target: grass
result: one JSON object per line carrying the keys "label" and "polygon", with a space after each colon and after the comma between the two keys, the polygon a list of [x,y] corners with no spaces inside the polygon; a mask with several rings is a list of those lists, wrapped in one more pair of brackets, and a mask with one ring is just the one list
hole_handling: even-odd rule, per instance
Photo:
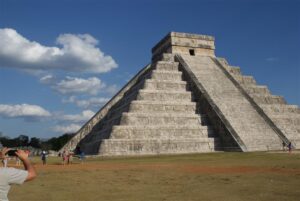
{"label": "grass", "polygon": [[75,160],[75,164],[63,166],[59,158],[49,158],[48,165],[42,166],[38,158],[33,158],[38,174],[38,178],[21,186],[13,186],[9,195],[10,200],[15,201],[51,201],[93,201],[98,200],[113,201],[185,201],[214,200],[227,201],[270,200],[274,201],[299,200],[300,194],[300,154],[266,153],[212,153],[210,154],[200,154],[184,155],[114,158],[88,158],[83,165]]}

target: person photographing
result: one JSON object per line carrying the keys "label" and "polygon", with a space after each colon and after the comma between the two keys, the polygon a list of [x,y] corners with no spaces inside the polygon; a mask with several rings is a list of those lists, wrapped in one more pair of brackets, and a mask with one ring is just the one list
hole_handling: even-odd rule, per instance
{"label": "person photographing", "polygon": [[10,189],[11,185],[16,184],[22,184],[25,182],[33,180],[37,175],[35,170],[33,166],[28,158],[28,154],[25,151],[21,150],[15,150],[13,151],[7,148],[3,148],[0,152],[0,159],[4,158],[7,153],[9,153],[9,155],[13,155],[15,154],[22,162],[25,170],[18,169],[14,168],[0,168],[0,201],[8,201],[8,197],[7,196]]}

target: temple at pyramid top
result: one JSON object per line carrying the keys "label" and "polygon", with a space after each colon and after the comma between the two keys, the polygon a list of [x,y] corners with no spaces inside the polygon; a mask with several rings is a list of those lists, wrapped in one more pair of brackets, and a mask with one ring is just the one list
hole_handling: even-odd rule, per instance
{"label": "temple at pyramid top", "polygon": [[215,51],[214,38],[213,36],[194,34],[174,32],[170,32],[152,48],[152,60],[154,61],[160,58],[163,52],[164,53],[181,54],[195,56],[193,55],[211,56],[215,57]]}

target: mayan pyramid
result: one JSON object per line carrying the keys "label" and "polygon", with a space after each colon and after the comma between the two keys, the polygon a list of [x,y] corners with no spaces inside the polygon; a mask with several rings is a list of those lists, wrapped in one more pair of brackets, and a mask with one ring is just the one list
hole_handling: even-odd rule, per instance
{"label": "mayan pyramid", "polygon": [[119,155],[175,154],[180,153],[195,153],[221,151],[257,151],[280,150],[283,142],[287,144],[291,141],[294,147],[300,149],[300,111],[297,105],[288,105],[283,97],[271,94],[266,86],[257,85],[253,77],[242,75],[239,67],[230,66],[226,60],[215,56],[214,37],[194,34],[171,32],[152,48],[152,62],[143,68],[105,105],[88,121],[62,149],[73,150],[78,147],[87,154],[108,156]]}

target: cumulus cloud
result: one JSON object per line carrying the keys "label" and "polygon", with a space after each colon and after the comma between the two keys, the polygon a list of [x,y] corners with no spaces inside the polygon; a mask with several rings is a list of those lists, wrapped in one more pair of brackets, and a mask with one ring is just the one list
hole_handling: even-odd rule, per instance
{"label": "cumulus cloud", "polygon": [[69,115],[64,115],[59,117],[59,119],[66,121],[68,121],[76,123],[83,123],[87,121],[96,114],[93,111],[89,110],[83,110],[81,114]]}
{"label": "cumulus cloud", "polygon": [[84,100],[79,100],[74,96],[69,97],[71,98],[65,99],[64,98],[63,103],[73,103],[77,105],[78,107],[85,108],[98,108],[98,109],[102,106],[109,101],[109,98],[98,97],[94,97]]}
{"label": "cumulus cloud", "polygon": [[58,125],[53,128],[54,131],[64,133],[73,133],[78,131],[81,127],[80,125],[76,124],[72,124],[68,125]]}
{"label": "cumulus cloud", "polygon": [[0,104],[0,116],[4,117],[13,118],[23,118],[28,120],[29,119],[34,119],[46,117],[50,117],[51,115],[51,113],[45,109],[40,106],[36,105],[23,104],[11,105]]}
{"label": "cumulus cloud", "polygon": [[105,86],[105,84],[101,82],[101,80],[95,77],[92,77],[87,79],[72,77],[67,76],[65,80],[62,80],[53,86],[53,88],[57,91],[62,94],[78,94],[83,93],[94,95],[98,94],[100,89],[104,88]]}
{"label": "cumulus cloud", "polygon": [[27,71],[54,70],[64,70],[68,72],[77,72],[100,73],[108,72],[112,69],[117,67],[117,64],[111,56],[105,54],[96,46],[98,43],[97,39],[88,34],[61,34],[56,41],[58,47],[50,47],[44,46],[35,41],[31,41],[19,34],[15,29],[5,28],[0,30],[0,67],[6,67],[22,69]]}

